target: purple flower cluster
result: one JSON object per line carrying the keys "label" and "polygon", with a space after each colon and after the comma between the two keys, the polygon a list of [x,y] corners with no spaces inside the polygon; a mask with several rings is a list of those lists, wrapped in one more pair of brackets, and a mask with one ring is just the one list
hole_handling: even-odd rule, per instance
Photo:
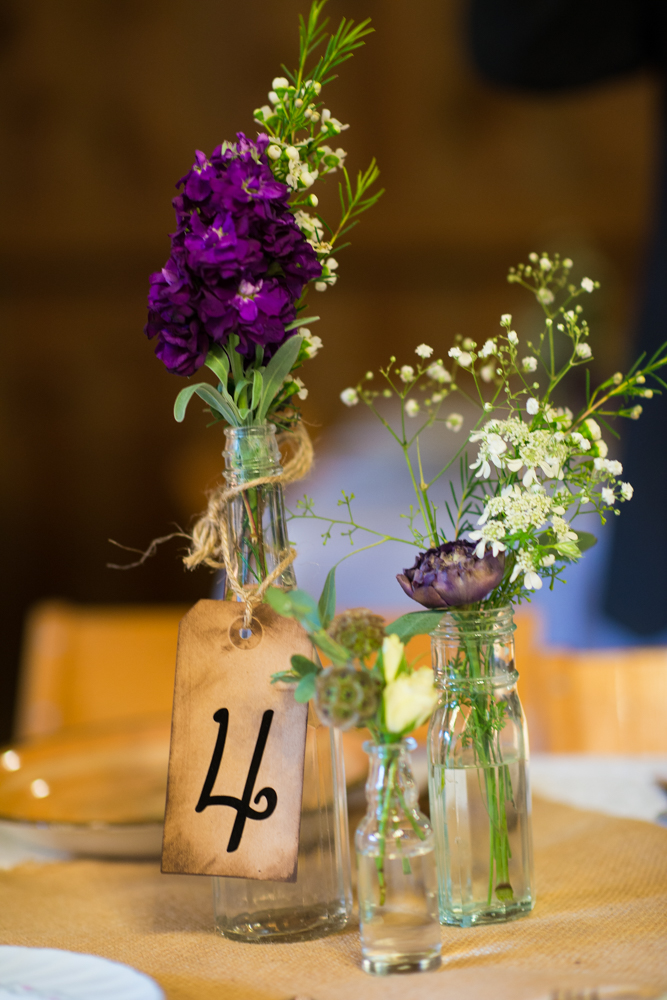
{"label": "purple flower cluster", "polygon": [[284,328],[296,318],[296,304],[306,283],[322,274],[315,252],[302,234],[288,206],[290,187],[274,178],[265,155],[270,138],[260,134],[255,143],[238,132],[236,145],[225,144],[216,148],[209,159],[197,150],[195,164],[176,186],[183,189],[173,202],[177,218],[177,231],[171,236],[172,253],[164,268],[150,276],[149,315],[145,331],[149,338],[158,337],[156,353],[170,371],[187,376],[203,365],[212,344],[225,345],[231,334],[239,335],[238,353],[253,358],[257,344],[263,347],[268,358],[290,334]]}

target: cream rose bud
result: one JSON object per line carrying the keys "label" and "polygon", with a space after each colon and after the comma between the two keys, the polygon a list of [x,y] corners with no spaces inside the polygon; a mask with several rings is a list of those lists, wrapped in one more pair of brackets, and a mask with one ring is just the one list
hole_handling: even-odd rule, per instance
{"label": "cream rose bud", "polygon": [[382,646],[383,670],[384,679],[386,684],[392,683],[395,679],[398,670],[404,655],[404,645],[400,640],[398,636],[394,634],[390,634],[384,638]]}
{"label": "cream rose bud", "polygon": [[423,667],[408,675],[402,675],[392,682],[388,683],[383,694],[385,721],[388,731],[394,733],[408,732],[422,724],[431,714],[438,700],[438,693],[433,680],[433,673],[430,667]]}

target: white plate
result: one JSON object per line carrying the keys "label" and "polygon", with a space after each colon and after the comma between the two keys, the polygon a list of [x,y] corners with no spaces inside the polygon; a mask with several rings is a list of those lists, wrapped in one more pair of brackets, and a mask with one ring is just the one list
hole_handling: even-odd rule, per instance
{"label": "white plate", "polygon": [[7,946],[0,946],[0,1000],[92,1000],[164,1000],[164,993],[152,979],[130,967],[92,955],[68,952],[62,950]]}

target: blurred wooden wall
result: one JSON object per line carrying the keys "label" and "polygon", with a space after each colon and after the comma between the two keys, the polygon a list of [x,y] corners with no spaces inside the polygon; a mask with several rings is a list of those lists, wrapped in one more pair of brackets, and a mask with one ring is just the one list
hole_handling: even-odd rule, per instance
{"label": "blurred wooden wall", "polygon": [[[109,537],[140,547],[196,514],[221,465],[222,434],[193,409],[183,425],[175,425],[170,411],[181,380],[165,373],[142,334],[148,274],[166,260],[175,181],[189,168],[195,147],[206,151],[241,128],[254,135],[251,110],[262,103],[281,62],[296,59],[296,17],[308,0],[159,0],[1,0],[0,5],[0,160],[2,175],[0,434],[3,619],[0,653],[0,739],[9,732],[22,623],[26,608],[44,596],[94,602],[189,601],[208,593],[211,578],[183,571],[172,545],[142,569],[120,574],[105,567],[119,555],[106,544]],[[388,194],[353,233],[354,246],[340,255],[339,285],[316,299],[326,350],[308,367],[306,417],[322,427],[344,417],[337,399],[341,389],[388,355],[425,340],[439,348],[457,331],[484,338],[507,309],[531,318],[504,279],[506,268],[532,250],[559,249],[606,285],[597,310],[594,343],[606,366],[623,358],[650,204],[656,89],[649,79],[629,79],[577,94],[545,97],[499,93],[480,81],[468,61],[461,22],[462,4],[453,0],[329,0],[330,17],[373,18],[377,32],[331,87],[326,103],[351,129],[342,136],[352,170],[377,155]]]}

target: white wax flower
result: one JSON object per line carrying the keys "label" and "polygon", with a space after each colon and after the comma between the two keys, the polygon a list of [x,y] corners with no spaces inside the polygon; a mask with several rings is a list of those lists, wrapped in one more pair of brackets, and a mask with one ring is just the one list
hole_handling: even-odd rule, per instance
{"label": "white wax flower", "polygon": [[346,406],[350,407],[358,404],[359,398],[357,390],[353,388],[347,388],[340,393],[340,399]]}
{"label": "white wax flower", "polygon": [[287,146],[285,150],[288,159],[292,161],[298,161],[300,157],[299,152],[294,146]]}
{"label": "white wax flower", "polygon": [[430,358],[433,353],[433,348],[426,344],[422,343],[415,348],[415,353],[420,357],[425,359]]}
{"label": "white wax flower", "polygon": [[271,103],[275,105],[279,103],[280,99],[277,93],[273,90],[268,93],[268,98]]}
{"label": "white wax flower", "polygon": [[298,377],[294,376],[292,380],[299,388],[297,394],[299,398],[303,400],[307,398],[308,394],[308,390],[305,386],[302,380]]}
{"label": "white wax flower", "polygon": [[601,431],[600,427],[596,421],[592,418],[587,418],[584,422],[588,430],[593,441],[599,441],[601,437]]}
{"label": "white wax flower", "polygon": [[586,277],[582,279],[581,284],[582,289],[591,294],[594,291],[595,285],[593,281],[589,278]]}
{"label": "white wax flower", "polygon": [[304,345],[308,358],[314,358],[321,349],[323,345],[322,339],[318,335],[314,335],[309,332],[302,330],[303,333],[307,333],[307,340],[304,341]]}
{"label": "white wax flower", "polygon": [[542,585],[542,581],[538,574],[533,571],[528,571],[524,577],[524,585],[526,589],[535,590],[541,589]]}
{"label": "white wax flower", "polygon": [[281,156],[282,151],[280,147],[275,144],[271,144],[267,149],[267,154],[271,159],[276,160]]}
{"label": "white wax flower", "polygon": [[408,675],[402,675],[386,687],[383,694],[385,720],[388,731],[394,733],[407,732],[421,725],[431,714],[438,700],[438,693],[433,680],[433,673],[430,667],[425,666]]}
{"label": "white wax flower", "polygon": [[289,86],[289,82],[286,78],[282,77],[275,77],[272,82],[272,89],[275,90],[281,89],[285,89]]}
{"label": "white wax flower", "polygon": [[526,410],[529,415],[533,416],[538,413],[539,409],[539,402],[535,397],[530,397],[526,403]]}

